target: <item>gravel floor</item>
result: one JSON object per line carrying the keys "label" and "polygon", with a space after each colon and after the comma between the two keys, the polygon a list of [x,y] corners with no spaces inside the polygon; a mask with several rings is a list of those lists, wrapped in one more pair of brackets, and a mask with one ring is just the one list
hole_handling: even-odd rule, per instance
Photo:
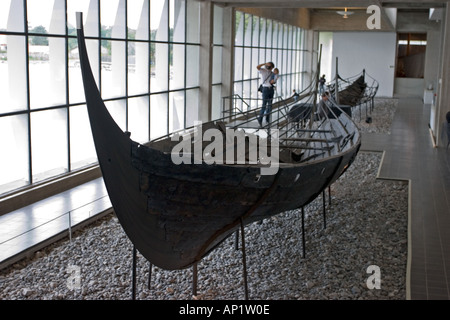
{"label": "gravel floor", "polygon": [[[353,119],[357,124],[359,128],[362,133],[379,133],[390,134],[390,129],[393,118],[395,114],[396,109],[398,105],[398,100],[389,98],[375,98],[373,108],[370,107],[370,105],[363,105],[359,107],[354,108],[352,113]],[[367,118],[370,118],[371,122],[366,122]]]}
{"label": "gravel floor", "polygon": [[[301,212],[296,210],[283,213],[259,223],[250,224],[245,228],[249,298],[271,300],[405,300],[406,294],[408,186],[406,182],[377,180],[376,176],[382,154],[360,152],[352,166],[331,188],[331,206],[326,192],[326,228],[324,228],[323,209],[321,196],[305,208],[305,243],[306,257],[302,255],[303,248],[301,222]],[[0,300],[41,300],[54,299],[77,300],[116,300],[131,299],[132,244],[125,235],[115,216],[110,215],[73,234],[72,241],[62,240],[34,254],[32,258],[21,261],[0,271]],[[219,300],[244,298],[242,255],[240,250],[236,250],[233,235],[198,264],[198,279],[197,296],[192,295],[192,269],[167,271],[152,267],[151,289],[147,288],[149,265],[139,253],[137,262],[136,299],[155,300]],[[391,109],[396,106],[394,102],[385,104],[385,108]],[[392,118],[386,114],[385,124]],[[380,282],[374,280],[377,274]]]}

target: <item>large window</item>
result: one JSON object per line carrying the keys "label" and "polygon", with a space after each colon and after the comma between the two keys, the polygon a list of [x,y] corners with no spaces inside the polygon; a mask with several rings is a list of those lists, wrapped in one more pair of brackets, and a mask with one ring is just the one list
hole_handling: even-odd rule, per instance
{"label": "large window", "polygon": [[200,34],[199,29],[200,9],[198,1],[176,0],[0,0],[0,195],[25,186],[93,165],[97,160],[89,125],[82,84],[75,25],[75,12],[83,12],[89,57],[98,86],[108,109],[121,128],[130,131],[133,139],[139,142],[144,142],[188,125],[196,119],[188,119],[190,113],[197,114],[199,89],[198,69]]}
{"label": "large window", "polygon": [[236,11],[235,57],[234,76],[234,93],[242,98],[241,102],[249,104],[253,108],[258,106],[258,94],[257,89],[259,81],[259,75],[257,71],[256,66],[261,63],[272,61],[280,72],[280,77],[277,83],[275,94],[275,98],[286,98],[291,96],[294,89],[298,92],[302,90],[302,85],[301,81],[303,72],[304,32],[301,28],[296,27],[272,20],[259,17],[238,11]]}

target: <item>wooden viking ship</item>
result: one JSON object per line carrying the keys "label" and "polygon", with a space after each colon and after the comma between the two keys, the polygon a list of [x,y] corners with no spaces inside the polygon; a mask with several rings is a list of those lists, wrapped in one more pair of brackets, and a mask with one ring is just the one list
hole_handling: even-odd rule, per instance
{"label": "wooden viking ship", "polygon": [[[226,117],[172,133],[144,144],[133,141],[130,134],[121,130],[107,110],[95,82],[88,57],[82,24],[82,15],[77,14],[77,32],[83,81],[90,124],[101,171],[115,213],[126,234],[140,253],[154,265],[167,270],[183,269],[197,263],[240,227],[308,204],[343,174],[356,157],[361,144],[360,133],[350,117],[344,112],[336,113],[338,106],[317,112],[317,103],[305,100],[318,96],[315,92],[301,95],[296,102],[293,98],[274,104],[270,123],[261,127],[256,120],[259,108],[246,111],[230,109]],[[290,117],[288,112],[296,107],[296,117]]]}
{"label": "wooden viking ship", "polygon": [[[339,104],[344,105],[353,106],[357,106],[362,100],[364,96],[367,85],[365,82],[364,74],[362,74],[352,82],[343,89],[339,90]],[[334,89],[332,93],[334,95]]]}
{"label": "wooden viking ship", "polygon": [[[371,103],[373,109],[373,101],[378,91],[379,85],[378,81],[373,78],[364,70],[359,74],[349,78],[345,79],[338,73],[338,60],[336,57],[336,73],[335,77],[328,85],[328,90],[332,98],[341,106],[355,107],[365,103]],[[338,95],[335,94],[337,90]]]}

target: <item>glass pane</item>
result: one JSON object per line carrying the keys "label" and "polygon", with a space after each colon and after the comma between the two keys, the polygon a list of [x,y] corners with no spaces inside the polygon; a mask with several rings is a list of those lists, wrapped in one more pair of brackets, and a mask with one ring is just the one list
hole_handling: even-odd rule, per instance
{"label": "glass pane", "polygon": [[176,92],[170,93],[169,100],[169,132],[171,132],[184,128],[185,109],[184,100],[184,91]]}
{"label": "glass pane", "polygon": [[251,48],[244,48],[243,66],[244,72],[243,79],[248,79],[250,78],[252,73],[252,69],[256,69],[256,65],[258,64],[252,65],[254,64],[252,61],[252,52]]}
{"label": "glass pane", "polygon": [[159,41],[168,41],[169,37],[169,29],[168,31],[169,25],[169,16],[168,18],[169,12],[169,0],[152,0],[150,4],[151,5],[150,10],[151,18],[150,16],[151,30],[151,39]]}
{"label": "glass pane", "polygon": [[187,27],[186,37],[187,37],[186,41],[189,43],[200,43],[200,7],[199,2],[195,1],[187,1],[187,15],[186,19],[187,23],[186,29]]}
{"label": "glass pane", "polygon": [[[251,87],[251,82],[250,80],[243,82],[243,93],[242,97],[244,98],[245,103],[249,104],[249,100],[247,99],[251,97],[251,94],[252,88],[254,92],[256,90]],[[245,104],[242,106],[245,108],[244,111],[247,111],[247,105]]]}
{"label": "glass pane", "polygon": [[38,108],[58,105],[62,105],[66,103],[66,94],[65,41],[63,38],[46,37],[30,36],[29,51],[30,93],[30,100],[31,108]]}
{"label": "glass pane", "polygon": [[131,95],[146,93],[148,93],[149,89],[149,47],[149,43],[137,42],[131,42],[131,40],[128,44],[128,94]]}
{"label": "glass pane", "polygon": [[[266,52],[267,54],[266,50],[262,49],[257,50],[259,51],[259,58],[257,62],[257,64],[265,62],[270,60],[266,58]],[[256,66],[254,66],[255,68],[256,70]]]}
{"label": "glass pane", "polygon": [[250,105],[252,109],[254,109],[258,107],[258,99],[262,96],[260,96],[258,91],[253,88],[257,88],[258,82],[258,80],[252,80],[251,85],[251,89],[253,90],[250,90],[251,103]]}
{"label": "glass pane", "polygon": [[270,48],[276,42],[273,42],[273,31],[274,23],[271,21],[273,20],[267,20],[266,25],[266,44],[265,46]]}
{"label": "glass pane", "polygon": [[101,71],[102,75],[102,97],[106,99],[109,98],[125,96],[125,84],[126,62],[125,42],[121,41],[106,41],[104,46],[102,40],[102,67]]}
{"label": "glass pane", "polygon": [[185,25],[186,27],[185,20],[185,0],[170,0],[170,19],[171,41],[178,42],[185,42]]}
{"label": "glass pane", "polygon": [[222,57],[223,47],[219,46],[217,46],[213,48],[213,75],[212,82],[213,84],[217,84],[222,82]]}
{"label": "glass pane", "polygon": [[157,94],[151,96],[151,102],[150,107],[151,113],[150,118],[151,120],[150,125],[150,131],[152,140],[158,137],[168,134],[168,103],[167,98],[168,100],[167,94]]}
{"label": "glass pane", "polygon": [[[234,94],[239,95],[241,98],[243,95],[243,86],[242,82],[238,82],[234,84]],[[234,103],[233,107],[235,107],[239,109],[240,110],[242,110],[242,100],[238,99],[232,99],[234,100],[233,103]]]}
{"label": "glass pane", "polygon": [[82,106],[71,107],[69,111],[70,113],[70,141],[71,163],[71,169],[73,170],[78,169],[97,162],[97,157],[93,140],[86,105],[80,105]]}
{"label": "glass pane", "polygon": [[271,47],[277,47],[278,45],[278,39],[279,31],[278,33],[279,23],[277,22],[273,22],[272,35],[272,40],[270,44]]}
{"label": "glass pane", "polygon": [[[73,38],[69,38],[69,55],[68,59],[69,65],[69,102],[72,104],[76,103],[85,102],[85,97],[83,84],[79,57],[78,46],[72,47],[76,44],[70,41]],[[99,42],[96,40],[86,40],[86,45],[88,53],[90,64],[98,87],[99,69],[98,46]]]}
{"label": "glass pane", "polygon": [[259,18],[257,17],[253,17],[253,27],[252,42],[252,46],[256,47],[259,46],[259,40],[260,30],[259,32],[260,25]]}
{"label": "glass pane", "polygon": [[130,98],[128,102],[128,131],[131,132],[131,139],[135,141],[140,143],[144,143],[149,141],[149,97],[139,97],[137,98]]}
{"label": "glass pane", "polygon": [[223,10],[220,6],[214,5],[214,24],[213,43],[218,45],[222,45],[223,43]]}
{"label": "glass pane", "polygon": [[221,94],[222,86],[220,85],[214,85],[212,88],[212,119],[217,119],[222,117],[221,111],[222,103],[222,99]]}
{"label": "glass pane", "polygon": [[244,45],[247,46],[251,46],[252,44],[252,16],[248,14],[245,14],[244,17],[245,24],[244,27]]}
{"label": "glass pane", "polygon": [[50,177],[67,172],[68,156],[67,152],[68,148],[67,127],[67,109],[58,109],[56,110],[51,110],[31,113],[31,130],[32,162],[33,182],[41,181]]}
{"label": "glass pane", "polygon": [[[185,78],[185,45],[177,45],[173,44],[175,45],[170,45],[171,53],[170,73],[169,77],[170,81],[170,90],[184,88]],[[198,69],[198,64],[194,66]],[[190,62],[193,63],[195,62]]]}
{"label": "glass pane", "polygon": [[67,14],[69,34],[75,34],[76,22],[76,12],[83,12],[84,31],[86,36],[98,36],[98,1],[84,0],[68,0],[67,5]]}
{"label": "glass pane", "polygon": [[[0,95],[2,102],[0,105],[0,113],[12,112],[15,111],[27,109],[27,95],[26,72],[26,44],[25,37],[20,36],[0,36],[0,43],[5,43],[5,45],[0,45]],[[4,37],[5,42],[1,41],[2,37]]]}
{"label": "glass pane", "polygon": [[9,0],[2,0],[0,3],[0,30],[3,30],[19,32],[24,32],[24,22],[25,24],[24,14],[23,1]]}
{"label": "glass pane", "polygon": [[265,47],[266,45],[266,20],[261,18],[260,21],[260,31],[259,46],[261,47]]}
{"label": "glass pane", "polygon": [[126,131],[126,100],[118,100],[116,101],[111,101],[105,102],[106,107],[118,126],[119,126],[122,131]]}
{"label": "glass pane", "polygon": [[125,25],[125,0],[101,0],[100,4],[101,12],[101,36],[107,38],[126,38]]}
{"label": "glass pane", "polygon": [[243,45],[244,35],[244,14],[238,11],[236,11],[236,28],[235,43],[237,46],[241,46]]}
{"label": "glass pane", "polygon": [[152,50],[151,63],[151,92],[164,91],[168,89],[169,73],[169,67],[168,65],[169,61],[168,57],[169,53],[169,48],[167,44],[159,43],[151,43]]}
{"label": "glass pane", "polygon": [[127,10],[128,18],[128,39],[132,39],[147,40],[149,39],[149,0],[136,0],[132,1],[128,1],[128,12]]}
{"label": "glass pane", "polygon": [[30,33],[51,34],[65,34],[65,17],[66,13],[65,8],[65,0],[27,0],[28,29]]}
{"label": "glass pane", "polygon": [[199,90],[197,89],[193,89],[191,90],[187,90],[186,93],[186,127],[190,127],[194,126],[194,122],[199,120]]}
{"label": "glass pane", "polygon": [[186,87],[194,87],[199,85],[199,68],[200,64],[199,59],[199,53],[200,47],[198,46],[189,46],[189,45],[185,47],[187,52],[186,55],[187,59],[186,72]]}
{"label": "glass pane", "polygon": [[0,194],[29,184],[29,157],[28,124],[27,115],[17,115],[19,116],[1,117],[0,120],[0,136],[2,137],[0,140],[0,149],[3,156],[0,157]]}
{"label": "glass pane", "polygon": [[240,80],[242,79],[242,75],[243,69],[242,71],[243,65],[243,48],[239,47],[235,47],[235,76],[234,74],[235,80]]}
{"label": "glass pane", "polygon": [[257,48],[253,48],[252,51],[252,57],[251,74],[250,78],[258,78],[258,71],[256,67],[260,62],[258,61],[263,61],[259,59],[259,51]]}

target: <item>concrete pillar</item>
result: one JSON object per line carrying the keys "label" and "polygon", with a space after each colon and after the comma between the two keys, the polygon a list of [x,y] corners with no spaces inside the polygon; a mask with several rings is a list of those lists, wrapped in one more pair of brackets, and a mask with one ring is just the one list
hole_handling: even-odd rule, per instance
{"label": "concrete pillar", "polygon": [[[222,55],[222,86],[221,97],[231,97],[233,93],[234,75],[234,65],[235,23],[235,9],[227,7],[223,9],[223,40]],[[232,105],[232,99],[225,99],[223,104],[226,104],[221,107],[221,111],[230,109]]]}
{"label": "concrete pillar", "polygon": [[446,143],[445,132],[441,132],[444,130],[443,124],[446,120],[445,116],[448,111],[450,111],[450,76],[449,72],[450,68],[450,4],[447,3],[445,11],[445,19],[443,22],[443,31],[442,52],[441,54],[442,60],[439,79],[438,90],[438,102],[437,109],[438,119],[436,127],[436,142],[439,147],[445,147]]}
{"label": "concrete pillar", "polygon": [[[206,2],[200,2],[200,54],[199,77],[200,92],[199,93],[199,101],[198,120],[205,122],[211,120],[212,110],[212,86],[211,88],[212,80],[213,50],[213,29],[214,25],[213,12],[213,3],[204,1]],[[186,58],[189,64],[189,57]]]}

